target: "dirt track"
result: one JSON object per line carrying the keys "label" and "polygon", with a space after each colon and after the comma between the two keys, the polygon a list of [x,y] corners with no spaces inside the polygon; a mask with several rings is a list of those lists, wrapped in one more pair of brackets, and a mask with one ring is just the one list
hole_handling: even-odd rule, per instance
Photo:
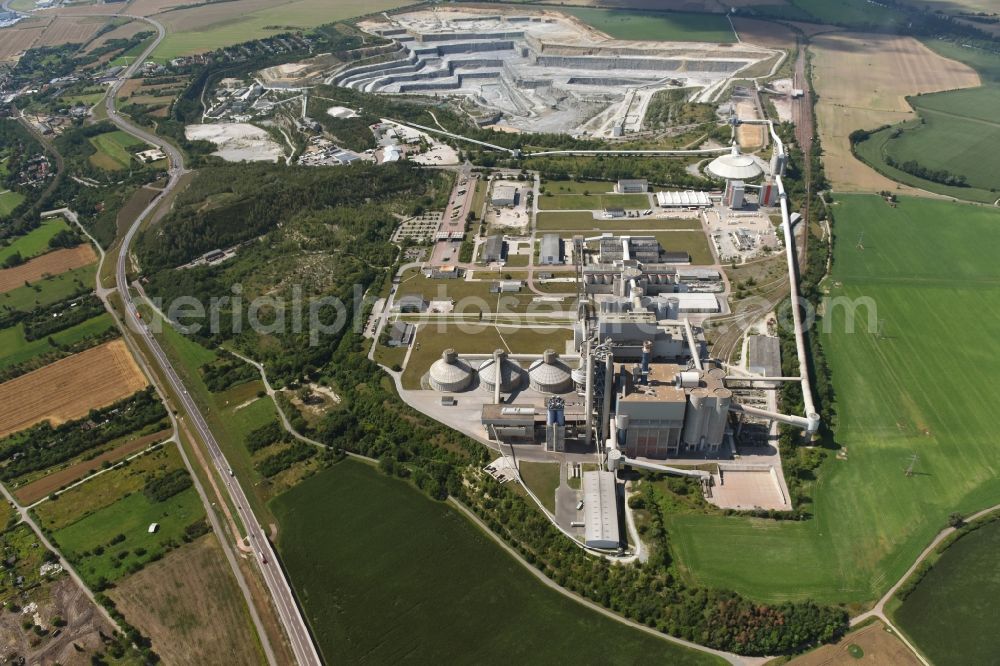
{"label": "dirt track", "polygon": [[92,409],[106,406],[147,386],[147,381],[129,352],[123,340],[117,339],[63,359],[0,385],[0,438],[48,419],[53,425],[85,416]]}
{"label": "dirt track", "polygon": [[48,275],[57,275],[67,271],[94,263],[97,259],[95,252],[89,244],[83,244],[76,247],[52,251],[30,260],[19,266],[12,268],[0,270],[0,293],[7,292],[22,286],[27,282],[34,282]]}

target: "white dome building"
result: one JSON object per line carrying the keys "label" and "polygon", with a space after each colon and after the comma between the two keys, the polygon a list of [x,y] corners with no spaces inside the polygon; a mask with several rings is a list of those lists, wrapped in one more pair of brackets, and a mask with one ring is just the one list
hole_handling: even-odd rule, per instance
{"label": "white dome building", "polygon": [[750,180],[759,176],[763,173],[763,169],[758,163],[753,156],[741,154],[738,146],[734,142],[731,152],[717,157],[708,165],[707,170],[714,176],[728,180]]}
{"label": "white dome building", "polygon": [[560,361],[557,353],[553,350],[546,350],[542,358],[532,363],[528,371],[531,388],[540,392],[556,394],[569,392],[573,385],[570,368]]}
{"label": "white dome building", "polygon": [[506,350],[496,350],[492,358],[486,360],[479,366],[479,376],[482,387],[489,392],[493,392],[499,382],[500,391],[505,393],[513,391],[521,386],[523,370],[519,365],[509,359]]}
{"label": "white dome building", "polygon": [[473,371],[470,366],[459,358],[457,352],[453,349],[447,349],[443,353],[441,358],[433,363],[430,369],[428,377],[431,387],[435,390],[441,392],[458,392],[466,390],[472,381]]}

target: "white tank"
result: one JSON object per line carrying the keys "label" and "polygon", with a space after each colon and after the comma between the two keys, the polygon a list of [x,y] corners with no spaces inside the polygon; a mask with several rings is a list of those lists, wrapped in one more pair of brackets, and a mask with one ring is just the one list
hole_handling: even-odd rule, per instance
{"label": "white tank", "polygon": [[454,349],[448,349],[443,352],[442,357],[431,366],[428,377],[429,383],[433,389],[442,392],[457,392],[465,390],[471,382],[473,374],[472,368],[459,358]]}
{"label": "white tank", "polygon": [[[493,392],[498,382],[501,392],[508,393],[521,386],[523,370],[514,362],[509,359],[506,352],[502,350],[496,350],[495,357],[488,359],[481,364],[479,370],[480,383],[485,390]],[[499,359],[499,364],[495,361]]]}
{"label": "white tank", "polygon": [[696,388],[700,386],[700,374],[696,371],[682,371],[677,376],[678,388]]}
{"label": "white tank", "polygon": [[623,455],[619,449],[615,448],[610,448],[607,453],[607,464],[608,470],[614,472],[621,466]]}
{"label": "white tank", "polygon": [[542,358],[531,364],[528,372],[531,388],[540,392],[557,394],[569,392],[572,388],[573,382],[571,376],[571,370],[558,358],[558,354],[553,350],[546,350]]}

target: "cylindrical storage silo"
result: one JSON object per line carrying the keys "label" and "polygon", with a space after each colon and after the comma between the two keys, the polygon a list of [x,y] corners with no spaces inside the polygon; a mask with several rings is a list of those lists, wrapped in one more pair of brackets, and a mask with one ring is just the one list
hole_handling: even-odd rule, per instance
{"label": "cylindrical storage silo", "polygon": [[607,453],[607,466],[609,471],[614,472],[621,466],[623,455],[619,449],[615,448],[610,448]]}
{"label": "cylindrical storage silo", "polygon": [[689,446],[695,447],[699,446],[703,431],[706,418],[706,403],[709,397],[709,391],[704,388],[695,388],[689,392],[682,436],[685,443]]}
{"label": "cylindrical storage silo", "polygon": [[431,366],[428,379],[432,389],[442,392],[458,392],[467,389],[472,379],[472,368],[459,358],[454,349],[448,349],[443,352],[442,357]]}
{"label": "cylindrical storage silo", "polygon": [[709,378],[717,381],[721,384],[724,380],[726,376],[726,372],[721,368],[712,368],[706,373]]}
{"label": "cylindrical storage silo", "polygon": [[732,391],[727,388],[716,388],[713,393],[713,409],[708,412],[707,426],[705,432],[706,443],[710,446],[717,446],[721,444],[723,440],[728,422],[728,414],[732,399]]}
{"label": "cylindrical storage silo", "polygon": [[678,298],[674,297],[669,297],[667,300],[667,319],[678,319],[680,312],[680,302]]}
{"label": "cylindrical storage silo", "polygon": [[557,425],[561,426],[565,425],[565,401],[561,398],[557,397],[553,397],[546,400],[547,414],[547,425]]}

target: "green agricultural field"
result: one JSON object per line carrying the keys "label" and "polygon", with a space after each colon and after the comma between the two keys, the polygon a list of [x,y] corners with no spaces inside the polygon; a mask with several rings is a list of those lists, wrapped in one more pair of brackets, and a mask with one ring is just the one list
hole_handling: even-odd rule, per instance
{"label": "green agricultural field", "polygon": [[60,231],[69,230],[68,224],[61,218],[53,218],[42,222],[39,226],[26,234],[17,238],[9,245],[0,247],[0,263],[16,252],[20,253],[23,259],[29,259],[47,252],[49,248],[49,241]]}
{"label": "green agricultural field", "polygon": [[673,12],[648,12],[613,9],[609,10],[592,8],[560,6],[559,11],[573,16],[616,39],[729,43],[735,42],[736,38],[726,17],[722,15]]}
{"label": "green agricultural field", "polygon": [[278,548],[326,662],[360,662],[387,663],[405,660],[421,663],[447,662],[456,654],[473,663],[560,663],[592,659],[596,653],[608,664],[659,663],[681,664],[714,663],[714,658],[685,649],[603,617],[543,586],[481,531],[450,506],[427,499],[401,481],[382,475],[362,462],[346,461],[318,474],[273,501],[271,506],[280,523]]}
{"label": "green agricultural field", "polygon": [[94,284],[96,272],[96,264],[91,264],[31,283],[30,286],[23,286],[4,293],[0,294],[0,311],[7,309],[28,311],[40,306],[48,305],[92,290]]}
{"label": "green agricultural field", "polygon": [[22,324],[0,330],[0,369],[26,361],[56,349],[50,342],[50,338],[60,346],[68,346],[85,339],[98,336],[114,326],[114,322],[109,315],[105,313],[47,337],[30,341],[25,339]]}
{"label": "green agricultural field", "polygon": [[[204,508],[196,491],[190,487],[180,493],[162,502],[152,502],[141,492],[135,492],[106,507],[101,509],[70,525],[53,533],[54,540],[88,585],[95,585],[102,579],[113,581],[128,574],[128,567],[154,561],[172,546],[182,543],[186,528],[205,517]],[[148,527],[155,522],[159,524],[159,530],[153,534],[148,533]]]}
{"label": "green agricultural field", "polygon": [[[830,281],[831,296],[870,300],[877,308],[872,328],[883,319],[883,339],[870,332],[866,309],[861,307],[852,333],[844,307],[834,307],[827,319],[830,332],[822,335],[837,397],[836,440],[848,450],[848,460],[827,459],[811,491],[813,519],[797,522],[680,513],[666,515],[676,559],[689,578],[709,586],[727,587],[765,601],[811,598],[820,602],[861,604],[879,596],[903,574],[955,510],[968,513],[1000,501],[1000,478],[996,471],[998,448],[991,404],[993,378],[1000,370],[994,326],[988,324],[1000,313],[1000,265],[994,254],[1000,239],[1000,210],[906,197],[893,209],[878,196],[838,196],[835,210],[838,242]],[[758,553],[764,566],[733,563],[732,552]],[[913,453],[920,456],[913,477],[903,475]],[[864,232],[864,251],[856,249],[856,239]]]}
{"label": "green agricultural field", "polygon": [[[854,152],[864,162],[877,171],[898,182],[939,194],[963,200],[984,203],[993,203],[1000,197],[1000,193],[981,188],[951,186],[929,181],[888,165],[885,160],[888,154],[896,151],[895,145],[900,139],[891,139],[895,128],[888,128],[872,134],[869,139],[855,145]],[[997,161],[994,154],[983,155],[975,140],[976,129],[971,123],[950,119],[945,125],[935,124],[944,132],[927,135],[921,131],[927,126],[912,124],[901,126],[920,136],[907,136],[905,151],[914,157],[920,157],[920,163],[928,168],[939,169],[956,168],[955,162],[969,163],[962,154],[954,156],[953,163],[945,165],[929,153],[911,151],[928,149],[932,145],[950,154],[952,140],[971,149],[974,153],[986,157],[986,161]]]}
{"label": "green agricultural field", "polygon": [[25,199],[24,195],[17,192],[7,190],[0,195],[0,218],[9,216]]}
{"label": "green agricultural field", "polygon": [[[874,133],[869,139],[856,145],[856,153],[864,161],[880,172],[903,183],[956,198],[985,203],[993,203],[1000,199],[1000,185],[993,174],[1000,172],[1000,120],[996,111],[1000,106],[1000,56],[976,49],[959,47],[948,42],[928,40],[928,46],[945,56],[961,61],[976,69],[984,83],[982,87],[908,97],[920,119]],[[967,179],[968,187],[948,186],[918,177],[887,164],[887,158],[893,158],[898,165],[911,160],[930,170],[942,170]]]}
{"label": "green agricultural field", "polygon": [[118,170],[127,168],[132,164],[134,151],[145,149],[145,143],[120,130],[111,131],[90,138],[91,143],[98,152],[90,156],[90,161],[93,165],[106,170]]}
{"label": "green agricultural field", "polygon": [[608,208],[646,209],[651,207],[649,196],[642,194],[591,194],[587,195],[581,194],[553,195],[543,195],[538,198],[538,205],[541,210],[602,210]]}
{"label": "green agricultural field", "polygon": [[1000,652],[1000,636],[994,626],[995,603],[1000,596],[1000,569],[997,565],[997,555],[1000,550],[1000,522],[994,521],[962,537],[945,552],[892,616],[894,621],[933,663],[942,666],[990,663]]}
{"label": "green agricultural field", "polygon": [[306,29],[329,23],[372,13],[377,13],[410,4],[409,0],[339,0],[335,4],[324,0],[292,0],[248,11],[243,3],[235,2],[228,8],[197,6],[172,12],[163,19],[169,33],[153,54],[157,61],[163,62],[179,56],[207,52],[218,48],[289,31]]}
{"label": "green agricultural field", "polygon": [[[885,5],[875,4],[866,0],[838,0],[832,3],[828,0],[789,0],[792,10],[798,10],[819,22],[854,27],[874,26],[885,27],[899,24],[907,19],[905,15]],[[772,11],[782,12],[782,8],[777,8]],[[797,18],[800,16],[790,16],[790,18]]]}

